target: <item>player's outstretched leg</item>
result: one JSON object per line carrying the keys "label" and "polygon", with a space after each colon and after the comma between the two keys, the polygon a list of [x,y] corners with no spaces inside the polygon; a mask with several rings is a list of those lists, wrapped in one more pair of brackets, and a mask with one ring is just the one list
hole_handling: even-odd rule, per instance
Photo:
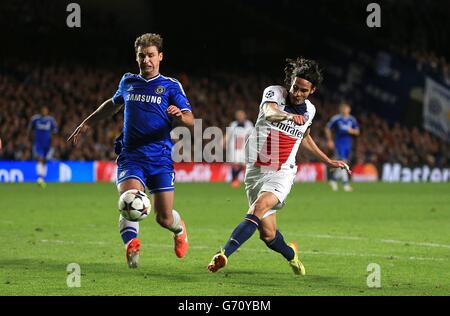
{"label": "player's outstretched leg", "polygon": [[214,255],[211,261],[208,266],[208,271],[215,272],[224,267],[227,263],[228,257],[236,251],[240,246],[252,236],[258,227],[260,223],[260,221],[258,217],[252,214],[247,214],[243,221],[234,229],[229,239],[225,245],[223,249]]}
{"label": "player's outstretched leg", "polygon": [[228,261],[228,257],[232,254],[250,238],[258,228],[261,223],[260,217],[261,219],[267,211],[275,206],[279,202],[277,197],[273,193],[267,192],[263,192],[252,205],[243,221],[235,228],[226,244],[222,250],[214,255],[211,261],[207,267],[209,271],[214,272],[218,271],[226,265]]}
{"label": "player's outstretched leg", "polygon": [[126,249],[126,257],[127,263],[130,268],[136,268],[138,267],[140,252],[140,248],[141,246],[140,241],[137,237],[139,230],[139,223],[130,221],[127,220],[120,215],[119,220],[119,230]]}
{"label": "player's outstretched leg", "polygon": [[174,233],[174,250],[177,257],[181,258],[185,257],[188,251],[189,247],[188,239],[187,235],[187,231],[185,223],[181,218],[180,214],[175,210],[173,209],[174,191],[166,191],[162,192],[154,193],[154,205],[156,216],[156,221],[163,227],[169,230]]}
{"label": "player's outstretched leg", "polygon": [[305,269],[298,256],[298,248],[296,243],[286,244],[283,236],[280,231],[276,227],[276,214],[274,213],[262,219],[261,224],[259,228],[260,234],[260,239],[264,241],[268,248],[272,250],[281,254],[289,263],[295,274],[305,275]]}

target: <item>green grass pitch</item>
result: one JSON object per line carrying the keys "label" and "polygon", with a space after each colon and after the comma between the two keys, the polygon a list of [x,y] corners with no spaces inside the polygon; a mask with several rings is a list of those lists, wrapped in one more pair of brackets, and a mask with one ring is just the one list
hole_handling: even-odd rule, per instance
{"label": "green grass pitch", "polygon": [[[301,254],[307,273],[305,277],[295,276],[282,256],[267,249],[256,234],[230,258],[228,266],[214,275],[205,268],[212,256],[226,241],[233,228],[242,220],[247,208],[244,189],[231,189],[227,184],[177,184],[175,207],[181,213],[187,224],[191,249],[182,261],[174,255],[171,233],[159,227],[152,216],[142,221],[140,235],[143,245],[139,269],[131,270],[126,266],[123,246],[118,231],[117,193],[112,183],[98,184],[51,184],[44,190],[33,184],[0,184],[0,295],[269,295],[448,295],[450,291],[450,184],[356,184],[354,193],[332,192],[326,184],[296,184],[289,195],[286,206],[278,213],[278,225],[287,240],[295,240],[299,243]],[[68,263],[78,263],[81,268],[81,288],[69,288],[66,284]],[[381,288],[368,288],[367,283],[369,263],[379,264],[381,271]]]}

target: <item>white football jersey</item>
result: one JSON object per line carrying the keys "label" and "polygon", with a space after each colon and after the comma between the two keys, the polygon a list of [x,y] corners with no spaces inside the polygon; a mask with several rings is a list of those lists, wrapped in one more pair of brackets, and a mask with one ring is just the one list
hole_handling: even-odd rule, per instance
{"label": "white football jersey", "polygon": [[[305,132],[311,126],[316,110],[313,104],[307,99],[303,105],[296,106],[288,104],[288,92],[283,86],[269,86],[264,91],[257,120],[253,131],[246,143],[246,149],[247,165],[252,166],[267,167],[271,169],[279,170],[284,167],[293,168],[296,164],[295,158]],[[294,114],[299,114],[303,115],[306,121],[304,125],[297,125],[293,121],[285,120],[278,122],[271,122],[265,119],[263,105],[267,102],[273,102],[278,104],[278,109],[284,111]]]}
{"label": "white football jersey", "polygon": [[237,121],[233,121],[227,129],[228,141],[227,145],[230,151],[236,151],[245,149],[245,143],[248,137],[251,133],[253,129],[253,123],[247,119],[242,126]]}

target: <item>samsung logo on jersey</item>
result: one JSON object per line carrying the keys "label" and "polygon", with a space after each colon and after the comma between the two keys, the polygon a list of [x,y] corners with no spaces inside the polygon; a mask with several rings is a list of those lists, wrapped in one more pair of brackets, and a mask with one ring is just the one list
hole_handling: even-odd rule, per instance
{"label": "samsung logo on jersey", "polygon": [[126,98],[126,101],[135,101],[151,103],[161,104],[162,100],[162,97],[158,96],[147,95],[141,94],[128,94]]}
{"label": "samsung logo on jersey", "polygon": [[49,122],[45,123],[41,123],[39,122],[37,123],[36,124],[36,129],[43,130],[51,130],[51,123]]}
{"label": "samsung logo on jersey", "polygon": [[297,138],[302,138],[304,133],[297,128],[294,122],[288,121],[287,120],[287,124],[286,124],[282,122],[272,122],[272,126],[273,125],[279,129]]}

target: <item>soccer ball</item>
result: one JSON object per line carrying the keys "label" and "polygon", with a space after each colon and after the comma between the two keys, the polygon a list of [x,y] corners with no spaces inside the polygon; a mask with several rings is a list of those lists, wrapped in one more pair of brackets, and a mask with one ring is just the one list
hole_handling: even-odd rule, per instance
{"label": "soccer ball", "polygon": [[151,204],[149,199],[145,193],[136,189],[132,189],[125,192],[120,196],[118,204],[120,214],[126,219],[130,221],[140,221],[146,218],[149,214],[151,210]]}

